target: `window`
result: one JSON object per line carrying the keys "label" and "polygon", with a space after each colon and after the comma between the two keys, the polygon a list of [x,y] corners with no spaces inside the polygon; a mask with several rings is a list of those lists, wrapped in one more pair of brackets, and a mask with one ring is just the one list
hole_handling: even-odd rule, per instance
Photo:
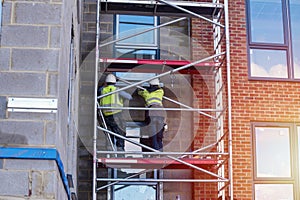
{"label": "window", "polygon": [[156,188],[158,186],[151,184],[153,185],[136,185],[130,184],[132,185],[116,185],[114,188],[115,192],[114,195],[114,199],[117,200],[130,199],[149,200],[156,200],[157,193]]}
{"label": "window", "polygon": [[289,128],[281,127],[276,127],[272,128],[268,127],[255,127],[256,163],[256,177],[259,178],[263,177],[264,178],[272,177],[277,178],[281,177],[290,178],[291,176],[290,150],[289,133]]}
{"label": "window", "polygon": [[296,0],[249,0],[247,5],[248,17],[248,32],[249,54],[249,76],[252,78],[260,79],[262,78],[291,80],[300,79],[300,51],[298,47],[300,44],[300,2]]}
{"label": "window", "polygon": [[[156,28],[155,30],[149,31],[142,34],[139,34],[133,37],[126,39],[120,41],[115,44],[115,56],[123,58],[148,59],[158,59],[158,36],[157,38],[158,31]],[[140,32],[146,30],[155,26],[157,26],[157,17],[149,16],[120,15],[116,15],[116,35],[117,39],[123,38]]]}
{"label": "window", "polygon": [[[300,173],[299,167],[300,165],[300,125],[288,124],[254,123],[252,126],[254,157],[254,192],[255,200],[283,199],[294,200],[300,191],[299,187]],[[297,159],[297,163],[293,161]]]}

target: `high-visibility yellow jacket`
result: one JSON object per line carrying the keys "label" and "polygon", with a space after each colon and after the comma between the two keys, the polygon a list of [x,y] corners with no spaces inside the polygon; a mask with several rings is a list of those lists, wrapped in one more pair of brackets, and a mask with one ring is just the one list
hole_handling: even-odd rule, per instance
{"label": "high-visibility yellow jacket", "polygon": [[163,106],[162,101],[164,93],[163,89],[159,88],[161,89],[158,89],[152,92],[150,92],[146,90],[141,90],[137,93],[140,95],[145,99],[146,105],[147,106],[149,107],[154,105]]}
{"label": "high-visibility yellow jacket", "polygon": [[[121,98],[120,97],[118,93],[113,93],[113,94],[106,96],[100,99],[100,105],[103,107],[123,107],[123,99]],[[113,85],[109,85],[101,89],[101,95],[103,95],[114,91],[118,89]],[[102,109],[104,116],[107,116],[115,114],[121,112],[121,110],[111,109]]]}

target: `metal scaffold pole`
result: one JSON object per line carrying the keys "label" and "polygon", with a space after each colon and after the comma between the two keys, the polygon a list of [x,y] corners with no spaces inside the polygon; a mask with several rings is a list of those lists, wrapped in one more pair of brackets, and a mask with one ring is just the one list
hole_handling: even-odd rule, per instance
{"label": "metal scaffold pole", "polygon": [[[94,100],[94,118],[93,137],[93,175],[92,196],[93,200],[97,200],[97,190],[96,192],[97,184],[97,111],[98,101],[96,97]],[[98,63],[99,55],[99,50],[100,30],[100,0],[97,0],[97,12],[96,17],[97,15],[96,24],[96,38],[95,57],[95,71],[94,82],[95,80],[94,87],[94,96],[97,97],[98,83],[98,71],[99,61]]]}
{"label": "metal scaffold pole", "polygon": [[229,130],[228,146],[229,158],[228,167],[229,181],[230,179],[229,192],[230,200],[233,200],[233,176],[232,157],[232,115],[231,110],[232,112],[231,95],[231,74],[230,69],[231,71],[230,58],[230,42],[229,23],[229,15],[228,0],[224,0],[225,18],[225,24],[226,44],[226,56],[227,76],[227,89],[228,109],[228,132]]}

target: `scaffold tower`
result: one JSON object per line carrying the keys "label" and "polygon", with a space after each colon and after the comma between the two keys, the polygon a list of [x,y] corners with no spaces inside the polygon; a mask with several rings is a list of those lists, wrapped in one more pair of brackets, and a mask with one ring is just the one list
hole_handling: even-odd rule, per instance
{"label": "scaffold tower", "polygon": [[[231,144],[232,139],[231,126],[230,63],[230,52],[228,23],[228,0],[207,2],[152,0],[97,0],[97,18],[95,79],[95,86],[94,93],[96,97],[94,103],[96,109],[94,114],[93,159],[93,200],[99,200],[98,193],[103,190],[107,193],[106,198],[110,200],[120,199],[118,195],[126,195],[124,191],[134,193],[138,189],[143,191],[145,195],[149,195],[149,199],[165,199],[167,183],[186,183],[204,186],[201,190],[209,190],[218,199],[229,199],[233,200]],[[195,78],[200,77],[206,81],[205,87],[209,88],[207,94],[200,88],[193,88],[190,98],[191,104],[179,101],[183,98],[171,98],[177,95],[164,95],[163,100],[167,105],[162,109],[170,115],[182,114],[181,119],[189,116],[192,121],[190,126],[185,125],[177,129],[172,129],[176,142],[169,144],[162,152],[140,142],[142,135],[143,129],[139,121],[126,121],[126,136],[122,136],[108,129],[101,111],[104,107],[99,105],[99,99],[112,94],[127,90],[135,91],[147,87],[148,82],[157,78],[170,77],[170,85],[177,81],[181,84],[185,82],[185,75],[189,75]],[[113,44],[153,31],[159,30],[170,25],[188,19],[197,19],[200,25],[206,26],[203,30],[212,35],[210,54],[201,57],[193,56],[188,59],[177,60],[153,58],[146,59],[113,57],[109,58],[101,55],[101,49]],[[167,22],[158,24],[150,28],[136,31],[132,34],[121,37],[113,38],[109,41],[103,42],[100,37],[101,18],[102,14],[114,14],[156,16],[168,16],[171,20]],[[118,79],[119,89],[104,95],[99,95],[98,88],[103,75],[108,73],[115,73]],[[143,112],[157,109],[138,106],[130,103],[123,107],[105,107],[107,109],[115,109],[122,110],[129,115],[135,112]],[[129,147],[137,147],[145,150],[131,150],[119,151],[115,148],[112,136],[124,139]],[[143,76],[142,79],[132,81],[121,74],[134,73],[148,73],[152,76]],[[186,134],[191,132],[192,136],[184,148],[177,147],[177,141],[185,140]],[[105,135],[106,141],[106,148],[99,148],[99,135]],[[199,103],[198,91],[202,92],[203,100],[205,95],[211,97]],[[172,175],[182,173],[182,170],[188,170],[189,175],[182,174],[177,176]],[[168,125],[179,123],[177,119],[168,123]],[[99,168],[105,169],[107,173],[99,173]],[[174,198],[181,199],[180,193]]]}

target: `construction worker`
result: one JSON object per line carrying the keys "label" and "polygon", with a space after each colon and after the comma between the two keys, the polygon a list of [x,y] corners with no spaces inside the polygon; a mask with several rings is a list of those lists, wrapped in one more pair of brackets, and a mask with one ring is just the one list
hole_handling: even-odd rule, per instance
{"label": "construction worker", "polygon": [[[150,110],[147,112],[146,121],[148,121],[148,125],[143,130],[147,130],[149,134],[149,140],[144,140],[146,139],[141,140],[141,143],[148,145],[149,144],[151,148],[162,151],[163,147],[163,136],[164,126],[165,116],[165,112],[163,109],[163,105],[162,101],[164,93],[163,89],[159,86],[160,84],[159,79],[155,78],[149,82],[150,86],[149,88],[142,90],[138,90],[138,94],[144,98],[146,106],[150,108],[157,108],[160,110]],[[148,151],[146,150],[142,149],[144,150],[142,151]]]}
{"label": "construction worker", "polygon": [[[110,109],[102,109],[102,110],[106,124],[108,129],[113,132],[122,136],[126,135],[125,127],[126,128],[125,122],[122,116],[122,110]],[[124,100],[131,100],[132,96],[128,93],[124,91],[121,91],[104,97],[100,99],[100,106],[105,107],[123,107],[123,104]],[[112,92],[116,91],[118,89],[115,85],[117,80],[115,76],[112,74],[108,74],[105,81],[105,85],[101,88],[100,89],[100,94],[103,95]],[[112,136],[112,140],[114,144],[117,148],[117,151],[124,151],[124,140],[118,137]]]}

